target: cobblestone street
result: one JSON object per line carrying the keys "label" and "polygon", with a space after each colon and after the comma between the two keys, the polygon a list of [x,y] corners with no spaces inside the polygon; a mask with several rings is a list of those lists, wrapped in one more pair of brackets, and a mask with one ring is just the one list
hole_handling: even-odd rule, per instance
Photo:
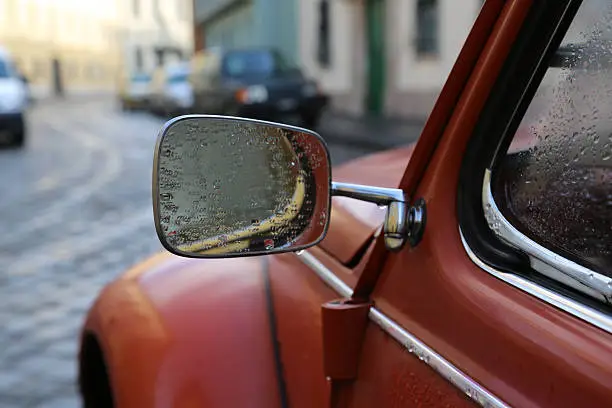
{"label": "cobblestone street", "polygon": [[[79,330],[86,311],[102,287],[132,264],[161,249],[154,231],[150,193],[152,157],[156,136],[162,120],[143,113],[120,113],[110,99],[92,100],[42,101],[32,108],[29,117],[29,137],[23,150],[1,148],[0,153],[0,223],[4,232],[0,237],[0,258],[3,268],[0,278],[0,401],[0,407],[80,407],[76,389],[77,347]],[[368,152],[365,148],[330,144],[333,162],[339,163]]]}

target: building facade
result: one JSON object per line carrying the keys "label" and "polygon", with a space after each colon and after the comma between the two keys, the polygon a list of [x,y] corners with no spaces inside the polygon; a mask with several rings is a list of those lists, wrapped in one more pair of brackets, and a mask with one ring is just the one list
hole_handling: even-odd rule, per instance
{"label": "building facade", "polygon": [[264,46],[276,48],[290,61],[295,63],[299,62],[298,40],[298,21],[299,3],[303,0],[194,0],[194,8],[197,38],[196,42],[202,47],[216,47],[231,48]]}
{"label": "building facade", "polygon": [[119,2],[119,19],[121,28],[119,32],[122,67],[122,75],[138,72],[151,73],[155,68],[173,62],[188,59],[193,53],[193,13],[192,0],[124,0]]}
{"label": "building facade", "polygon": [[78,0],[0,0],[0,45],[9,50],[14,57],[18,67],[30,81],[32,93],[36,97],[42,97],[55,93],[71,93],[96,92],[112,89],[115,83],[115,74],[118,63],[118,55],[116,45],[116,0],[110,0],[103,2],[89,2]]}
{"label": "building facade", "polygon": [[331,95],[333,108],[355,114],[369,113],[403,117],[423,117],[429,114],[484,0],[300,0],[299,49],[302,66],[308,74],[318,79],[321,87]]}

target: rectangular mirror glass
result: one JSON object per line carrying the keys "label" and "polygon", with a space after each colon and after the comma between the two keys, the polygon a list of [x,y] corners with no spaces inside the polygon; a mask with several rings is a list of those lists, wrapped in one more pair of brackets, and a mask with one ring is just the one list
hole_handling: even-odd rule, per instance
{"label": "rectangular mirror glass", "polygon": [[273,123],[240,118],[200,115],[187,115],[169,121],[161,130],[155,153],[153,183],[153,202],[157,234],[165,248],[179,255],[194,257],[220,257],[241,256],[300,250],[318,243],[325,236],[330,209],[330,176],[329,153],[320,136],[309,130]]}

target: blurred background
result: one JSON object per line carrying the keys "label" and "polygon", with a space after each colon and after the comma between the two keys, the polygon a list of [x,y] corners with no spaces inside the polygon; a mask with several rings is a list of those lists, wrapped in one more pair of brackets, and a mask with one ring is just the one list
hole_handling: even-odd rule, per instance
{"label": "blurred background", "polygon": [[0,266],[0,407],[79,407],[76,384],[78,333],[88,308],[104,285],[138,261],[161,249],[154,231],[150,192],[153,149],[158,130],[167,118],[185,113],[217,113],[253,117],[301,125],[317,130],[328,143],[334,164],[416,141],[481,5],[481,0],[173,0],[0,0],[0,226]]}

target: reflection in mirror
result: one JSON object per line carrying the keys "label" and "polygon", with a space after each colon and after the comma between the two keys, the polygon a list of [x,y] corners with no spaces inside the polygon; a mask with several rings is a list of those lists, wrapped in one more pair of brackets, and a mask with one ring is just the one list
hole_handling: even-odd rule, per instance
{"label": "reflection in mirror", "polygon": [[330,201],[330,173],[328,152],[319,135],[308,130],[259,121],[215,116],[190,115],[177,118],[167,123],[160,135],[154,164],[153,197],[157,232],[166,249],[181,255],[200,257],[222,257],[261,254],[303,249],[319,242],[326,232]]}

